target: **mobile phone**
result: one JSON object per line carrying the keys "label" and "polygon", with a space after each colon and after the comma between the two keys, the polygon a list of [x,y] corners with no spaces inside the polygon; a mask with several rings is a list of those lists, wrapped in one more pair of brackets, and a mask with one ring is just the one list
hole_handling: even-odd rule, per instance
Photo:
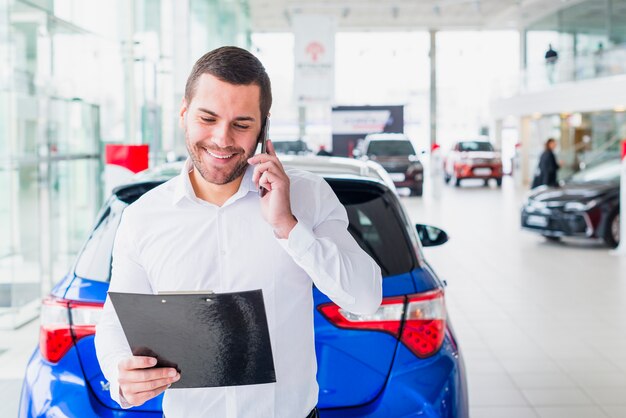
{"label": "mobile phone", "polygon": [[[268,116],[266,116],[259,136],[258,141],[261,146],[260,153],[267,153],[267,142],[269,130],[270,121]],[[259,194],[261,198],[267,193],[267,189],[259,185]]]}

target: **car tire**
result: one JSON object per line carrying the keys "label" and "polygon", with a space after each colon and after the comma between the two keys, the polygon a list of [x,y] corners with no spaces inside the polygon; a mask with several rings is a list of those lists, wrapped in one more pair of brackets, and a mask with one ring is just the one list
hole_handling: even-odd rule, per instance
{"label": "car tire", "polygon": [[605,226],[603,237],[604,242],[611,248],[615,248],[618,246],[620,238],[620,219],[619,206],[609,214]]}
{"label": "car tire", "polygon": [[450,182],[451,176],[447,174],[444,174],[444,181],[446,184]]}
{"label": "car tire", "polygon": [[500,177],[501,178],[496,178],[496,183],[498,187],[501,187],[502,185],[502,178]]}
{"label": "car tire", "polygon": [[549,242],[551,242],[556,243],[561,242],[561,237],[557,236],[555,236],[543,235],[545,239]]}
{"label": "car tire", "polygon": [[423,194],[423,188],[421,187],[410,188],[410,195],[413,196],[422,196]]}
{"label": "car tire", "polygon": [[484,186],[487,187],[489,186],[489,179],[485,179],[484,182]]}
{"label": "car tire", "polygon": [[461,179],[455,177],[454,179],[454,183],[455,187],[460,187]]}

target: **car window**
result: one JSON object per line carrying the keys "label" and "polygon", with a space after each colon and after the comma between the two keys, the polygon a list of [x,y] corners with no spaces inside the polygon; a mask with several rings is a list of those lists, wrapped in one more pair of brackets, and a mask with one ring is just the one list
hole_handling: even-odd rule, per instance
{"label": "car window", "polygon": [[127,204],[117,199],[112,198],[99,216],[95,226],[85,245],[80,253],[74,268],[74,272],[76,276],[93,280],[106,282],[110,280],[110,275],[112,251],[115,235],[121,219],[121,215]]}
{"label": "car window", "polygon": [[385,156],[402,156],[415,155],[415,151],[410,141],[404,140],[386,140],[382,141],[370,141],[367,152],[368,155]]}
{"label": "car window", "polygon": [[494,149],[491,143],[487,142],[471,141],[466,141],[459,143],[459,151],[467,152],[474,151],[493,151]]}
{"label": "car window", "polygon": [[611,160],[586,169],[574,174],[571,178],[571,182],[582,183],[600,181],[617,181],[620,179],[621,171],[621,164],[619,160]]}
{"label": "car window", "polygon": [[279,141],[273,142],[274,147],[277,153],[290,154],[294,154],[305,153],[309,151],[309,150],[305,142],[301,140],[296,141]]}
{"label": "car window", "polygon": [[345,206],[350,223],[348,230],[362,249],[368,253],[377,263],[381,268],[383,276],[395,275],[409,272],[413,269],[415,262],[412,244],[407,236],[406,229],[397,210],[388,195],[365,191],[335,190],[339,199]]}
{"label": "car window", "polygon": [[[397,203],[386,194],[374,189],[357,190],[340,188],[335,190],[339,199],[346,209],[350,224],[348,230],[362,249],[368,253],[379,265],[384,276],[406,273],[413,269],[416,261],[412,244],[401,215],[396,207]],[[116,198],[111,198],[97,219],[96,225],[79,255],[73,271],[78,277],[105,282],[110,281],[112,250],[116,232],[124,209],[133,201],[139,197],[141,192],[149,190],[154,185],[145,185],[145,189],[133,188],[124,201]]]}

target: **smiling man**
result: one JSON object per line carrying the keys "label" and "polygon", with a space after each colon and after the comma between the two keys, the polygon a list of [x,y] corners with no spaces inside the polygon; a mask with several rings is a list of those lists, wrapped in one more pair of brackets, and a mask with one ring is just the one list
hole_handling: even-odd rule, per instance
{"label": "smiling man", "polygon": [[[375,312],[381,301],[381,276],[379,267],[357,244],[348,232],[346,212],[326,181],[310,173],[284,170],[268,140],[268,154],[254,154],[270,111],[272,99],[269,79],[261,63],[250,52],[234,47],[223,47],[210,52],[197,61],[188,79],[180,113],[180,124],[184,131],[189,157],[180,175],[147,193],[124,211],[114,244],[110,291],[154,294],[165,291],[201,291],[230,292],[262,289],[275,364],[276,383],[231,387],[166,390],[180,377],[174,368],[154,368],[157,359],[132,355],[116,314],[108,297],[96,333],[96,350],[103,373],[110,383],[111,397],[124,408],[140,405],[164,392],[163,410],[166,417],[235,417],[292,418],[317,416],[318,391],[314,342],[312,285],[316,286],[343,309],[358,314]],[[260,186],[267,190],[262,198],[258,192]]]}

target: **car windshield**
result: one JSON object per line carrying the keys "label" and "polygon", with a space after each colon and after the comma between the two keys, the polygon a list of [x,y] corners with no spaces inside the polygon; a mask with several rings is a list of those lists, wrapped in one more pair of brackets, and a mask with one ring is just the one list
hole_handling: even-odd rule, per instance
{"label": "car windshield", "polygon": [[621,172],[621,164],[619,160],[611,160],[588,168],[575,174],[570,178],[570,182],[576,183],[599,182],[608,182],[619,181]]}
{"label": "car windshield", "polygon": [[290,154],[296,154],[305,153],[309,151],[309,150],[305,142],[301,140],[295,141],[280,141],[272,142],[277,153]]}
{"label": "car windshield", "polygon": [[415,155],[415,151],[410,141],[406,140],[383,140],[379,141],[370,141],[367,152],[368,155],[385,156],[402,156]]}
{"label": "car windshield", "polygon": [[[381,189],[375,187],[354,189],[350,187],[351,182],[339,181],[340,187],[333,187],[342,204],[345,206],[350,223],[348,229],[361,248],[369,254],[379,265],[384,276],[400,274],[410,272],[416,262],[410,240],[407,236],[406,227],[396,205],[392,203],[393,198],[390,191],[383,193]],[[128,190],[128,195],[121,200],[117,198],[110,199],[98,218],[96,224],[78,258],[74,268],[75,275],[82,278],[106,282],[110,281],[112,249],[116,232],[124,209],[149,188],[147,187]]]}
{"label": "car windshield", "polygon": [[474,151],[493,151],[494,149],[491,143],[487,142],[471,141],[467,141],[459,143],[459,151],[469,152]]}

